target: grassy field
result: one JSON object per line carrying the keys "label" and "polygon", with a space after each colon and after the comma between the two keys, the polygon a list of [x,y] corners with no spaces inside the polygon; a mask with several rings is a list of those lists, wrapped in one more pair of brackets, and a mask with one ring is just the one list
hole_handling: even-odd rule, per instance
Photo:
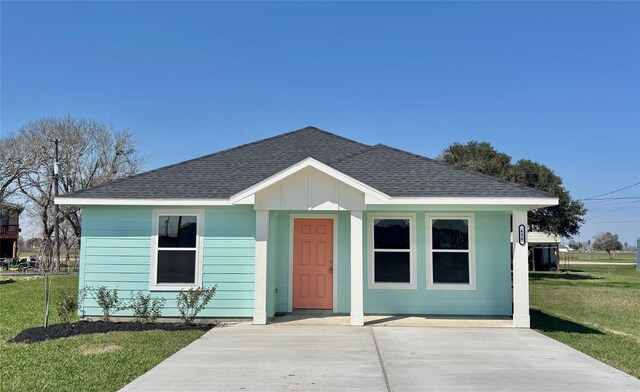
{"label": "grassy field", "polygon": [[640,272],[636,271],[634,266],[593,266],[581,265],[573,267],[569,273],[538,272],[530,274],[530,291],[532,327],[551,337],[630,374],[640,379]]}
{"label": "grassy field", "polygon": [[636,252],[620,252],[613,254],[611,260],[606,252],[592,252],[591,255],[586,252],[570,252],[562,254],[562,261],[564,261],[567,254],[570,261],[581,261],[604,262],[636,262]]}
{"label": "grassy field", "polygon": [[[145,372],[170,355],[202,335],[203,331],[196,330],[173,332],[161,331],[127,332],[87,335],[32,344],[7,344],[7,340],[26,328],[42,325],[44,304],[43,283],[41,277],[15,278],[15,283],[6,277],[0,277],[0,363],[0,391],[115,391]],[[54,276],[53,285],[54,298],[57,291],[63,288],[77,290],[77,276]],[[54,310],[51,323],[59,322]]]}

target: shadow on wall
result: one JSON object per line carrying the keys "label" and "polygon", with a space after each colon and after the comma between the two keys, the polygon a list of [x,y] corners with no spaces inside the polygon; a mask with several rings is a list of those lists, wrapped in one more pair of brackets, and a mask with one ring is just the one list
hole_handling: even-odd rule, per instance
{"label": "shadow on wall", "polygon": [[601,331],[570,321],[556,317],[535,309],[530,309],[531,324],[531,328],[547,332],[559,332],[583,334],[589,334],[604,335]]}

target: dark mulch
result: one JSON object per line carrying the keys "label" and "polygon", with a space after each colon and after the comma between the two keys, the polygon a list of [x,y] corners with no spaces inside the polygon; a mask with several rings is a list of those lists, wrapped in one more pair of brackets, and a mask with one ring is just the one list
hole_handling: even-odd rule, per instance
{"label": "dark mulch", "polygon": [[188,326],[183,324],[165,323],[147,323],[131,322],[79,321],[72,323],[51,325],[48,327],[37,327],[26,329],[7,342],[10,343],[32,343],[49,340],[69,337],[77,335],[87,334],[104,333],[118,331],[138,331],[157,330],[172,331],[195,330],[208,330],[216,326],[216,324],[197,324]]}

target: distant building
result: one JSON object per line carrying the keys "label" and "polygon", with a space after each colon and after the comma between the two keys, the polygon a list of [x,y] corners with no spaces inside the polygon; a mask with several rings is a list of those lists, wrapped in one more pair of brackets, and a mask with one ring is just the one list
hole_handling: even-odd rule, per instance
{"label": "distant building", "polygon": [[19,221],[19,216],[23,209],[22,207],[7,203],[0,205],[0,258],[17,258],[17,244],[20,232]]}
{"label": "distant building", "polygon": [[[529,254],[529,271],[545,271],[558,269],[561,248],[559,236],[547,234],[541,232],[529,231],[527,235]],[[513,234],[512,236],[512,243],[513,241]]]}

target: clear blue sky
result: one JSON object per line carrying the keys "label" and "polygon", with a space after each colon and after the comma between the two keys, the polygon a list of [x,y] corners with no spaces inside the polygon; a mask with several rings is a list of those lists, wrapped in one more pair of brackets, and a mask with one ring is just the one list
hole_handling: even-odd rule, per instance
{"label": "clear blue sky", "polygon": [[[146,170],[303,127],[310,124],[369,144],[382,143],[433,157],[453,142],[486,141],[515,159],[526,158],[542,162],[562,177],[575,198],[585,198],[640,182],[640,3],[585,2],[395,3],[123,3],[1,2],[1,109],[0,132],[4,135],[41,116],[84,115],[133,131],[149,159]],[[589,223],[583,227],[580,238],[584,240],[601,231],[614,231],[631,244],[640,234],[640,200],[614,213],[607,213],[626,204],[590,203]],[[640,196],[640,185],[609,196]]]}

